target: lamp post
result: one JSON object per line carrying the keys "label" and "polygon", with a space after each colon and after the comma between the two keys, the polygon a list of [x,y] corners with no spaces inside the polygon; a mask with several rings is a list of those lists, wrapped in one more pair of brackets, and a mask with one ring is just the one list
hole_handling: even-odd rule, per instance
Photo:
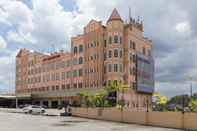
{"label": "lamp post", "polygon": [[149,101],[147,96],[147,103],[146,101],[147,105],[146,103],[147,108],[147,112],[149,112]]}
{"label": "lamp post", "polygon": [[182,113],[184,114],[185,102],[185,98],[183,93],[182,100],[182,106],[183,110],[182,108]]}

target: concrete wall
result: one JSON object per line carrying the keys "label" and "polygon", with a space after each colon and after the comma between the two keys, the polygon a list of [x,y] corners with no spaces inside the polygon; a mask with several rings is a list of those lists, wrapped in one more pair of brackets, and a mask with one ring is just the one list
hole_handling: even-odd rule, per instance
{"label": "concrete wall", "polygon": [[183,117],[182,112],[148,112],[148,123],[149,125],[158,126],[166,127],[177,128],[181,128],[183,127],[183,123],[182,118]]}
{"label": "concrete wall", "polygon": [[189,129],[196,129],[197,131],[197,113],[185,113],[184,116],[184,128]]}
{"label": "concrete wall", "polygon": [[128,109],[124,109],[123,112],[123,122],[132,123],[141,124],[145,124],[146,122],[146,114],[147,116],[146,112],[140,111],[132,111]]}
{"label": "concrete wall", "polygon": [[150,112],[136,111],[132,111],[128,109],[121,110],[116,108],[73,108],[72,110],[72,114],[75,116],[102,120],[106,120],[118,122],[122,122],[139,124],[156,126],[172,128],[186,129],[190,129],[197,130],[197,113],[184,113],[184,114],[181,112]]}

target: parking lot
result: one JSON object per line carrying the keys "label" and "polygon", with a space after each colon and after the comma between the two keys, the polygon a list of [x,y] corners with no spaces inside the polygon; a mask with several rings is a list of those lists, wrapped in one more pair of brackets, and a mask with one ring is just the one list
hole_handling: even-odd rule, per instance
{"label": "parking lot", "polygon": [[69,117],[51,116],[46,116],[34,115],[19,113],[14,113],[0,112],[0,130],[3,131],[89,131],[139,131],[179,131],[179,130],[163,128],[154,127],[138,125],[131,124],[127,124],[111,122],[102,121],[86,119],[73,117]]}

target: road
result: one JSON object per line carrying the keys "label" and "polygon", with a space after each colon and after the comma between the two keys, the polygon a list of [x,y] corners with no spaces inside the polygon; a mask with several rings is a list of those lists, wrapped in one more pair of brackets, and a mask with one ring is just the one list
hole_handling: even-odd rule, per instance
{"label": "road", "polygon": [[111,122],[102,121],[86,119],[73,117],[69,117],[51,116],[47,116],[33,115],[17,113],[12,113],[0,112],[0,131],[181,131],[179,130],[171,129],[154,127],[146,126],[131,124],[127,124]]}

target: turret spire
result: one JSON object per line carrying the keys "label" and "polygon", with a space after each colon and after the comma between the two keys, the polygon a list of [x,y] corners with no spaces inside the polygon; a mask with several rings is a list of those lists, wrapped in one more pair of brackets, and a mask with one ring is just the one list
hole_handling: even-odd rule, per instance
{"label": "turret spire", "polygon": [[118,20],[123,21],[120,16],[116,8],[115,7],[111,14],[107,22],[114,20]]}

